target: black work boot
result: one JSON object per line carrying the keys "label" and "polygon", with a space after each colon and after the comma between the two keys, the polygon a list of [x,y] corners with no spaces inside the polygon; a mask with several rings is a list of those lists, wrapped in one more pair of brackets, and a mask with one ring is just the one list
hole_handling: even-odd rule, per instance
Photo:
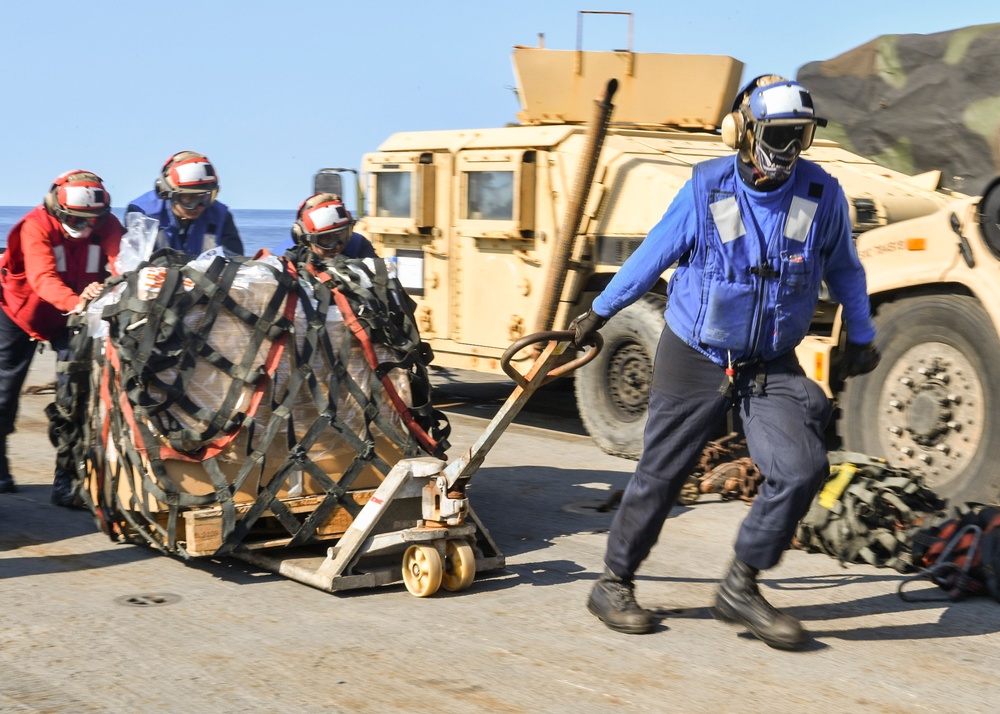
{"label": "black work boot", "polygon": [[720,585],[712,612],[715,618],[721,621],[746,627],[750,632],[770,646],[782,649],[798,649],[806,640],[806,632],[797,619],[780,611],[767,602],[760,593],[756,579],[758,570],[735,558],[732,566]]}
{"label": "black work boot", "polygon": [[16,492],[17,488],[13,478],[9,472],[9,466],[6,454],[6,435],[0,438],[0,493],[9,493]]}
{"label": "black work boot", "polygon": [[52,489],[51,502],[55,505],[67,508],[83,508],[83,502],[78,495],[78,484],[75,477],[71,472],[60,469],[56,470]]}
{"label": "black work boot", "polygon": [[618,577],[606,567],[591,592],[588,602],[588,610],[600,619],[612,630],[629,634],[644,634],[653,631],[654,619],[652,613],[640,607],[635,600],[633,579]]}

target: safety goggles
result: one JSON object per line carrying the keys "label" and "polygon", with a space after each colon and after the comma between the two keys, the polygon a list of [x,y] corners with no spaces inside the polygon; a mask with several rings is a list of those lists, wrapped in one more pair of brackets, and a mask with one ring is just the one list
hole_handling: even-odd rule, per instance
{"label": "safety goggles", "polygon": [[352,233],[352,227],[349,225],[342,228],[308,235],[310,242],[324,250],[331,250],[339,246],[345,246]]}
{"label": "safety goggles", "polygon": [[801,151],[811,147],[815,126],[814,122],[805,122],[793,124],[758,123],[755,128],[755,137],[758,142],[771,151],[778,154],[790,152],[795,149]]}
{"label": "safety goggles", "polygon": [[82,230],[88,227],[94,227],[98,221],[98,217],[94,216],[82,216],[63,213],[60,217],[60,222],[70,229],[76,231]]}
{"label": "safety goggles", "polygon": [[213,192],[199,192],[195,193],[173,193],[172,200],[183,208],[188,210],[192,210],[202,206],[208,206],[213,200]]}

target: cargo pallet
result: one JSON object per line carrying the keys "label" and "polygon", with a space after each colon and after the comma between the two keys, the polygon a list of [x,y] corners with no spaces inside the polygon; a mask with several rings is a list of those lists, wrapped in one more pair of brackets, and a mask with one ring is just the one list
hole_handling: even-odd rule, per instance
{"label": "cargo pallet", "polygon": [[[441,588],[455,593],[471,586],[476,573],[502,569],[506,559],[469,503],[464,488],[497,440],[540,386],[591,361],[603,346],[599,334],[594,335],[591,349],[578,358],[561,364],[565,350],[573,344],[573,331],[550,331],[531,334],[510,345],[501,358],[501,367],[515,382],[514,390],[472,447],[449,464],[430,457],[400,459],[377,488],[346,493],[362,508],[354,517],[340,504],[320,519],[314,538],[320,542],[290,547],[291,538],[270,538],[257,532],[229,554],[253,565],[328,592],[378,586],[403,581],[410,594],[420,597],[431,596]],[[221,546],[221,511],[219,507],[184,511],[187,553],[193,556],[210,556]],[[293,513],[314,515],[322,497],[284,498],[280,502]],[[526,374],[520,372],[510,363],[515,355],[527,347],[546,342]]]}

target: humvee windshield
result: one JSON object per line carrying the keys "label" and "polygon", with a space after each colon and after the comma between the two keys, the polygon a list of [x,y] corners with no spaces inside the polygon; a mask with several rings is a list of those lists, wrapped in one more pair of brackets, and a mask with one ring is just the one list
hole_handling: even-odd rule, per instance
{"label": "humvee windshield", "polygon": [[387,172],[375,174],[376,187],[376,216],[386,218],[409,218],[411,214],[411,174],[407,172]]}
{"label": "humvee windshield", "polygon": [[514,178],[513,171],[477,171],[467,173],[468,180],[467,184],[468,188],[467,204],[468,210],[467,218],[474,220],[511,220],[513,216],[513,200]]}

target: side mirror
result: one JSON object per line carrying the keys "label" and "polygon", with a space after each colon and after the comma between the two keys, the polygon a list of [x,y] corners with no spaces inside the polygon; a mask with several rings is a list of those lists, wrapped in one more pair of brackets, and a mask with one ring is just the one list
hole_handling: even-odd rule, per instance
{"label": "side mirror", "polygon": [[[359,175],[357,170],[350,168],[321,168],[313,177],[313,193],[330,193],[339,196],[346,206],[352,198],[356,199],[356,208],[351,211],[356,221],[364,216],[364,196],[359,181]],[[345,196],[343,174],[353,174],[353,187],[351,191],[351,196]]]}
{"label": "side mirror", "polygon": [[313,193],[331,193],[343,197],[343,182],[342,177],[339,172],[342,169],[322,169],[314,175],[313,188]]}

